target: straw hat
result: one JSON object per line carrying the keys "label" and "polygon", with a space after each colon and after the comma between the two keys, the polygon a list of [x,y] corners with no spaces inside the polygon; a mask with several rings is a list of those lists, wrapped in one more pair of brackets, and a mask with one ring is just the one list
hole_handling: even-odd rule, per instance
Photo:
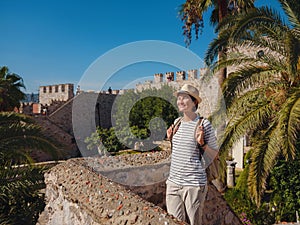
{"label": "straw hat", "polygon": [[175,96],[177,97],[179,95],[177,94],[184,93],[194,97],[198,102],[198,104],[200,104],[202,100],[199,95],[199,92],[197,88],[193,86],[188,84],[184,84],[179,91],[175,92],[174,95]]}

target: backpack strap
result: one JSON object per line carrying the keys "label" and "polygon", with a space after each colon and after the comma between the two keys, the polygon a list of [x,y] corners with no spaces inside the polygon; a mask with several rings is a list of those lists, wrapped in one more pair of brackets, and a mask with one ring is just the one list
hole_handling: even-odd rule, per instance
{"label": "backpack strap", "polygon": [[177,131],[183,119],[183,117],[180,117],[176,119],[172,130],[172,134],[170,138],[171,143],[172,141],[172,139],[175,134]]}
{"label": "backpack strap", "polygon": [[[176,119],[174,125],[172,132],[172,134],[170,138],[170,141],[172,141],[172,137],[174,136],[178,129],[183,119],[183,117],[180,117]],[[196,137],[196,132],[199,125],[203,122],[204,119],[205,118],[199,115],[199,118],[195,127],[194,133],[195,139]]]}
{"label": "backpack strap", "polygon": [[171,148],[171,152],[173,147],[173,143],[172,139],[175,134],[177,131],[183,119],[183,117],[180,117],[178,118],[174,121],[174,125],[172,131],[172,133],[169,139],[171,146],[170,146]]}

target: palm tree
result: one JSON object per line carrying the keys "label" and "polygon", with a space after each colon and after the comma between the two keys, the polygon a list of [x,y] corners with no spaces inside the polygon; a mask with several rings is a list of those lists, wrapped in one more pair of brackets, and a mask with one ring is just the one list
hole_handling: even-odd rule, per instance
{"label": "palm tree", "polygon": [[[267,187],[267,177],[281,155],[287,160],[293,160],[300,153],[296,146],[297,140],[299,143],[300,119],[300,2],[291,0],[279,0],[288,20],[287,24],[281,17],[279,13],[268,7],[253,8],[247,12],[234,17],[229,17],[220,24],[218,38],[212,42],[206,56],[206,62],[216,70],[223,67],[233,66],[233,70],[223,84],[223,91],[229,118],[221,148],[224,153],[228,152],[237,141],[245,134],[250,134],[252,146],[251,164],[249,165],[248,186],[249,193],[258,206],[262,203],[262,197]],[[213,61],[219,49],[225,44],[228,50],[227,56],[216,62]]]}
{"label": "palm tree", "polygon": [[23,84],[23,79],[18,75],[13,73],[9,73],[8,67],[3,66],[5,67],[0,67],[0,112],[3,111],[12,111],[15,107],[19,108],[20,104],[20,101],[24,99],[25,95],[21,90],[23,87],[25,90],[24,82]]}
{"label": "palm tree", "polygon": [[[48,152],[54,157],[56,157],[57,147],[50,141],[41,134],[41,128],[33,123],[33,121],[28,117],[24,115],[11,112],[0,112],[0,196],[0,224],[35,224],[39,214],[44,207],[44,200],[39,191],[44,186],[43,177],[44,168],[33,167],[31,163],[33,161],[30,155],[31,150],[39,149]],[[27,165],[28,166],[20,166],[20,164]]]}
{"label": "palm tree", "polygon": [[[218,25],[227,15],[234,15],[242,12],[250,8],[254,8],[254,0],[186,0],[186,2],[181,5],[179,13],[180,17],[184,24],[183,29],[183,33],[186,38],[185,43],[189,46],[191,42],[192,36],[192,31],[194,27],[196,39],[198,38],[198,34],[203,32],[204,24],[203,14],[212,8],[212,12],[210,18],[210,22],[214,27]],[[218,74],[219,83],[221,86],[226,76],[226,68],[222,68]],[[218,53],[221,58],[224,54],[226,49],[219,49]]]}

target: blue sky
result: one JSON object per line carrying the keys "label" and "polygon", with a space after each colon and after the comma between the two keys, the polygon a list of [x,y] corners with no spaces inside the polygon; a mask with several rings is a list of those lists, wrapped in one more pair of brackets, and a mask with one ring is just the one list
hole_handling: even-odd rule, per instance
{"label": "blue sky", "polygon": [[[178,8],[185,0],[162,0],[140,1],[136,0],[122,1],[85,0],[0,0],[1,11],[0,18],[0,26],[2,30],[0,37],[0,66],[8,66],[11,72],[18,74],[24,79],[27,93],[37,93],[40,85],[49,85],[63,83],[72,83],[76,86],[92,63],[104,54],[120,46],[133,42],[147,40],[156,40],[170,42],[185,47],[184,38],[182,34],[182,24],[178,16]],[[108,81],[105,87],[110,86],[114,89],[118,89],[140,76],[142,77],[151,76],[155,73],[163,73],[177,70],[169,66],[156,63],[150,65],[146,63],[137,67],[130,66]],[[193,40],[189,49],[202,59],[209,43],[214,37],[213,28],[206,24],[204,32],[197,41]],[[269,4],[267,0],[260,0],[260,4]]]}

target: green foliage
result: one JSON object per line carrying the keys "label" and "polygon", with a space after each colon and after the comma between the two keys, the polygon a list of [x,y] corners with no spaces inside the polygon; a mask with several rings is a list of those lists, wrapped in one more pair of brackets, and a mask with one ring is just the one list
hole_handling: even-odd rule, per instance
{"label": "green foliage", "polygon": [[[244,169],[238,178],[236,186],[232,189],[227,190],[224,197],[228,203],[241,220],[243,224],[248,225],[252,224],[259,225],[269,225],[274,224],[275,220],[275,214],[271,211],[268,203],[265,203],[258,207],[256,205],[253,201],[249,196],[248,185],[247,186],[249,175],[249,164],[246,164]],[[250,150],[245,157],[245,162],[250,157]]]}
{"label": "green foliage", "polygon": [[[296,152],[296,144],[299,140],[300,126],[300,43],[299,30],[300,26],[299,1],[280,0],[281,4],[288,19],[287,23],[281,18],[279,13],[270,7],[253,8],[238,15],[226,17],[218,26],[219,36],[211,43],[206,55],[206,61],[212,68],[213,73],[228,67],[234,68],[222,85],[222,89],[227,109],[227,124],[220,148],[221,154],[227,154],[238,140],[246,134],[250,136],[251,148],[251,161],[249,168],[247,183],[250,195],[259,207],[262,203],[263,197],[268,185],[270,172],[277,162],[278,158],[282,156],[288,160],[295,160]],[[218,61],[214,61],[220,49],[227,49],[226,55],[219,57]]]}
{"label": "green foliage", "polygon": [[271,171],[268,193],[264,195],[264,204],[260,207],[258,209],[249,196],[248,187],[247,185],[249,177],[249,165],[251,158],[251,151],[248,151],[245,157],[245,168],[238,178],[236,187],[225,193],[225,198],[230,205],[238,215],[242,215],[241,219],[245,221],[246,218],[251,221],[251,224],[274,224],[276,219],[276,222],[283,221],[292,222],[296,221],[296,210],[299,210],[300,206],[300,164],[299,155],[295,160],[287,161],[282,158]]}
{"label": "green foliage", "polygon": [[[121,95],[116,98],[113,109],[113,127],[109,129],[98,128],[96,133],[92,134],[90,137],[86,138],[85,142],[88,143],[88,149],[97,149],[101,154],[105,154],[106,152],[116,152],[124,149],[131,148],[133,149],[136,142],[143,143],[140,150],[147,150],[155,148],[153,141],[158,140],[165,137],[166,129],[169,126],[173,123],[174,119],[178,117],[178,113],[176,109],[176,99],[173,95],[175,90],[171,87],[165,84],[161,89],[147,89],[140,92],[136,92],[130,90]],[[162,138],[156,134],[163,134]]]}
{"label": "green foliage", "polygon": [[225,199],[233,210],[239,217],[241,221],[244,225],[249,225],[253,224],[258,225],[270,225],[274,224],[275,221],[273,212],[271,212],[269,207],[267,204],[263,204],[261,207],[257,208],[255,204],[256,203],[253,203],[247,192],[242,191],[235,188],[236,189],[231,189],[227,190],[224,196]]}
{"label": "green foliage", "polygon": [[244,168],[237,180],[237,185],[236,183],[235,189],[236,189],[244,193],[248,193],[248,187],[247,182],[248,184],[249,170],[249,165],[251,162],[251,151],[248,151],[244,157]]}
{"label": "green foliage", "polygon": [[0,112],[0,151],[5,154],[2,156],[9,160],[13,158],[15,162],[29,163],[32,161],[29,155],[29,153],[35,150],[41,150],[48,153],[53,156],[55,160],[58,156],[57,146],[54,143],[54,142],[45,137],[41,132],[41,127],[34,123],[34,121],[29,117],[25,115],[11,112]]}
{"label": "green foliage", "polygon": [[173,95],[175,89],[167,85],[163,85],[160,89],[147,89],[140,92],[129,91],[124,94],[119,96],[116,100],[113,116],[115,121],[115,130],[118,137],[122,143],[129,147],[133,148],[135,141],[143,141],[146,143],[152,140],[160,140],[160,134],[165,134],[168,126],[173,123],[174,119],[178,117],[178,113],[176,108],[176,99]]}
{"label": "green foliage", "polygon": [[97,148],[98,153],[101,155],[106,155],[108,152],[113,153],[126,148],[118,139],[115,134],[114,128],[106,129],[98,127],[96,132],[94,132],[91,136],[86,138],[85,141],[88,144],[87,147],[90,150]]}
{"label": "green foliage", "polygon": [[183,34],[185,37],[185,42],[188,47],[192,40],[193,31],[197,40],[200,33],[202,34],[204,26],[204,14],[209,11],[211,11],[210,22],[213,26],[217,26],[219,22],[221,22],[223,18],[227,16],[228,14],[235,15],[244,11],[250,8],[254,7],[253,0],[241,0],[232,2],[226,1],[199,0],[187,0],[180,6],[179,13],[180,18],[183,23]]}
{"label": "green foliage", "polygon": [[[39,191],[44,187],[43,168],[38,168],[31,166],[32,160],[29,153],[32,150],[38,149],[50,153],[55,157],[57,154],[57,149],[55,145],[41,134],[41,128],[33,123],[33,122],[29,117],[20,114],[0,112],[0,224],[36,224],[39,214],[44,208],[44,196]],[[20,168],[19,164],[26,164]]]}
{"label": "green foliage", "polygon": [[130,126],[137,126],[140,128],[147,128],[151,120],[156,117],[162,118],[169,126],[171,124],[178,114],[176,108],[176,99],[173,95],[175,89],[167,85],[163,85],[160,89],[146,89],[140,92],[135,92],[131,90],[127,92],[123,95],[119,95],[116,100],[115,105],[114,117],[116,121],[117,126],[123,125],[124,122],[128,122],[127,117],[129,117]]}
{"label": "green foliage", "polygon": [[276,209],[275,213],[277,221],[285,221],[292,222],[296,221],[296,211],[300,209],[300,159],[298,156],[297,160],[292,161],[280,160],[274,168],[271,174],[271,187],[273,191],[271,202],[272,206]]}
{"label": "green foliage", "polygon": [[31,166],[20,168],[13,167],[13,165],[8,165],[8,163],[3,163],[3,157],[0,156],[1,163],[0,168],[0,214],[0,224],[8,224],[31,225],[35,224],[37,220],[39,215],[43,210],[45,206],[44,199],[44,194],[41,193],[40,190],[45,187],[43,174],[45,169],[41,168],[36,168]]}
{"label": "green foliage", "polygon": [[24,99],[26,94],[21,91],[22,88],[25,89],[25,84],[24,86],[23,79],[18,75],[13,73],[9,73],[9,69],[8,68],[4,66],[5,67],[0,67],[0,112],[3,111],[11,111],[16,107],[18,108],[20,105],[20,101]]}

